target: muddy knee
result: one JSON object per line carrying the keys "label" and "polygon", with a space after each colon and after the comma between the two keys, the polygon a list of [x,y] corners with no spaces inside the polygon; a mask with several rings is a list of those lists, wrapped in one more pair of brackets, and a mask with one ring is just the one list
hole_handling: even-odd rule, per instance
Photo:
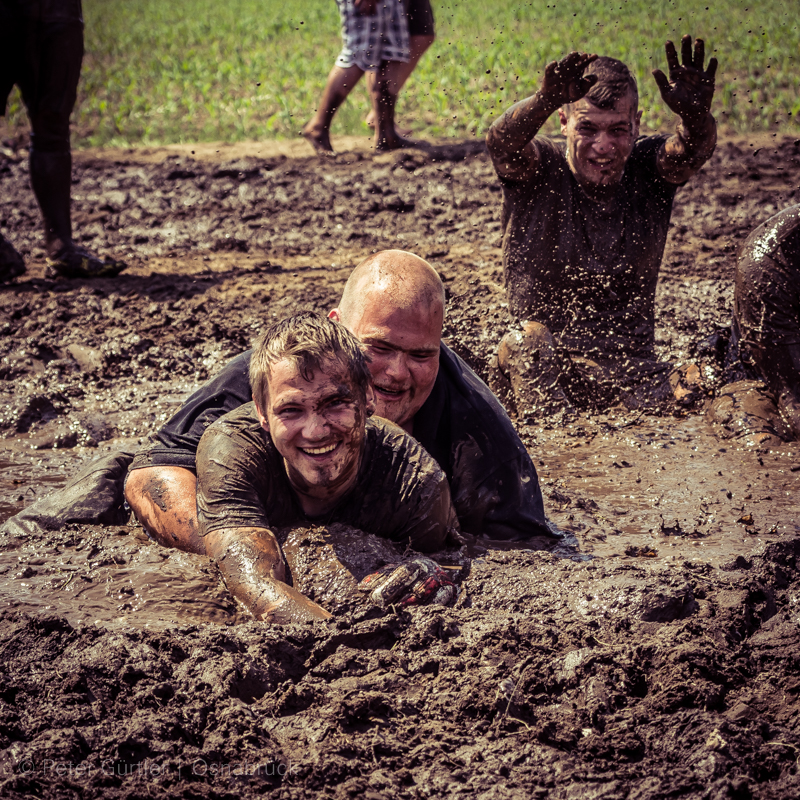
{"label": "muddy knee", "polygon": [[140,523],[151,536],[164,546],[175,547],[188,552],[204,553],[205,549],[197,531],[196,494],[196,476],[189,470],[178,467],[147,467],[130,471],[125,488],[125,496]]}
{"label": "muddy knee", "polygon": [[504,336],[500,343],[498,351],[498,362],[501,370],[508,376],[513,369],[519,371],[521,362],[527,360],[537,363],[543,359],[551,361],[556,357],[554,339],[548,328],[540,323],[534,322],[525,322],[521,330],[511,331]]}
{"label": "muddy knee", "polygon": [[503,373],[509,378],[517,401],[518,407],[526,412],[551,410],[565,403],[565,398],[558,382],[561,371],[553,337],[547,327],[537,322],[526,322],[520,330],[510,331],[501,341],[498,351],[498,364]]}

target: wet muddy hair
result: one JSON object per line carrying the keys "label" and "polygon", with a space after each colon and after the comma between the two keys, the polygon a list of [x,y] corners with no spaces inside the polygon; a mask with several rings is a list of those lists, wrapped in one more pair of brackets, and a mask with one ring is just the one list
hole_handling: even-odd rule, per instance
{"label": "wet muddy hair", "polygon": [[303,378],[309,380],[330,360],[338,361],[346,370],[361,399],[365,403],[367,389],[372,380],[368,367],[369,360],[357,338],[340,323],[311,312],[304,312],[272,325],[261,333],[255,342],[249,368],[249,378],[253,397],[260,410],[265,413],[268,396],[268,381],[272,366],[279,361],[288,360],[294,362]]}
{"label": "wet muddy hair", "polygon": [[[614,108],[619,100],[630,94],[636,107],[638,103],[638,88],[636,80],[626,65],[617,59],[600,56],[585,69],[584,76],[595,75],[598,80],[585,96],[590,103],[600,109],[605,110]],[[567,109],[569,114],[573,104],[568,104]]]}

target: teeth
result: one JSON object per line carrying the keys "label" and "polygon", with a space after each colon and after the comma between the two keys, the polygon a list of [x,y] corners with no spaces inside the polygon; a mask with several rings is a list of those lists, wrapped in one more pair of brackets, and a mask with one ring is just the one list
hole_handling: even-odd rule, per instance
{"label": "teeth", "polygon": [[324,454],[330,452],[334,450],[336,446],[335,444],[331,444],[331,445],[323,447],[315,448],[302,448],[304,452],[313,455],[317,455]]}

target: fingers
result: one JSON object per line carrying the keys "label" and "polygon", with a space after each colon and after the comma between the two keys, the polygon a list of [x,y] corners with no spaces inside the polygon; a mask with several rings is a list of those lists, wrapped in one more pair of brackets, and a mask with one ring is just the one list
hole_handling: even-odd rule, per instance
{"label": "fingers", "polygon": [[679,68],[680,64],[678,58],[676,49],[672,41],[667,41],[665,45],[665,52],[669,71],[673,72]]}
{"label": "fingers", "polygon": [[588,93],[592,86],[596,84],[598,80],[598,75],[586,75],[581,80],[581,88],[584,94]]}
{"label": "fingers", "polygon": [[597,54],[588,54],[584,52],[574,51],[568,54],[559,62],[557,62],[558,72],[565,76],[580,75],[590,63],[597,59]]}
{"label": "fingers", "polygon": [[662,95],[662,98],[670,89],[670,84],[668,79],[662,71],[658,69],[654,69],[652,72],[653,76]]}
{"label": "fingers", "polygon": [[682,37],[681,42],[681,60],[684,67],[688,67],[692,66],[692,41],[691,36],[687,34]]}
{"label": "fingers", "polygon": [[698,37],[695,41],[693,65],[697,70],[702,70],[704,65],[705,55],[704,41]]}
{"label": "fingers", "polygon": [[716,57],[712,57],[709,61],[707,70],[706,71],[706,76],[707,80],[713,82],[714,80],[718,64]]}

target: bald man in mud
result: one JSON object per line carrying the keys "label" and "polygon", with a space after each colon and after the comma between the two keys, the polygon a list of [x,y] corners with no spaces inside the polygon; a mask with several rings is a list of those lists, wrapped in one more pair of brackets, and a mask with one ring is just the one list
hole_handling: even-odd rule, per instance
{"label": "bald man in mud", "polygon": [[[355,334],[366,347],[375,395],[376,413],[402,427],[416,439],[444,470],[462,532],[501,540],[520,540],[535,536],[554,536],[546,521],[537,474],[531,460],[503,408],[485,384],[441,340],[445,301],[443,286],[437,273],[425,260],[405,251],[389,250],[372,255],[356,267],[347,282],[339,306],[328,314]],[[222,372],[197,391],[134,458],[124,492],[133,511],[151,536],[163,545],[203,554],[206,550],[197,529],[195,460],[198,443],[206,428],[219,417],[253,399],[248,373],[251,354],[250,350],[231,361]]]}
{"label": "bald man in mud", "polygon": [[[626,65],[614,59],[575,52],[547,65],[539,91],[510,108],[489,130],[486,143],[503,188],[503,262],[510,310],[522,325],[504,338],[499,351],[500,366],[509,376],[521,410],[549,410],[565,402],[564,387],[595,400],[603,382],[613,395],[617,386],[640,387],[663,385],[670,366],[654,361],[654,312],[655,292],[675,191],[697,172],[714,151],[717,125],[710,112],[717,62],[713,57],[704,70],[704,41],[683,36],[680,61],[673,43],[666,44],[669,79],[658,69],[653,74],[665,104],[680,118],[675,134],[639,137],[638,85]],[[565,145],[538,135],[541,126],[557,111]]]}

